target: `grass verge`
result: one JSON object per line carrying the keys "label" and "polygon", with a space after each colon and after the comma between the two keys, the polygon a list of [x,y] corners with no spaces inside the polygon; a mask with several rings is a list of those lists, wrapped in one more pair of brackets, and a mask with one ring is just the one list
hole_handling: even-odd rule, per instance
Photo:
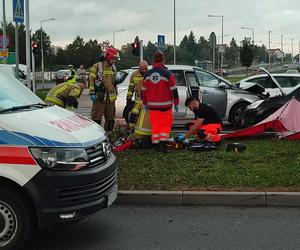
{"label": "grass verge", "polygon": [[254,139],[242,140],[249,147],[245,153],[225,152],[225,144],[219,151],[207,152],[175,151],[165,154],[158,153],[152,150],[129,150],[124,152],[116,153],[119,171],[119,185],[121,190],[219,190],[252,191],[264,190],[273,191],[300,191],[300,151],[299,142],[294,142],[268,138],[262,138],[258,139]]}
{"label": "grass verge", "polygon": [[45,100],[46,96],[50,89],[38,89],[40,90],[36,90],[36,95],[43,100]]}

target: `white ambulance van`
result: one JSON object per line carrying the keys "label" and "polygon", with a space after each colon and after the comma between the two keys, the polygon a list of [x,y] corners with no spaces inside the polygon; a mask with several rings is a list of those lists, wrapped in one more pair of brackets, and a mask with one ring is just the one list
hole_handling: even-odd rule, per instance
{"label": "white ambulance van", "polygon": [[103,129],[92,121],[80,115],[55,106],[48,106],[13,76],[0,68],[0,249],[16,249],[24,247],[35,228],[46,228],[60,223],[76,221],[93,214],[99,210],[110,206],[117,197],[117,177],[116,158],[111,152],[111,147]]}

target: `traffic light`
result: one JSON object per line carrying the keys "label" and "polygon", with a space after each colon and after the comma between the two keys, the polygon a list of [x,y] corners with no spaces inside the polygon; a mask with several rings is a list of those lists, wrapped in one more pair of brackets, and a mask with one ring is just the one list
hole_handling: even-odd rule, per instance
{"label": "traffic light", "polygon": [[135,56],[139,56],[140,54],[140,42],[135,42],[133,43],[132,44],[132,54]]}
{"label": "traffic light", "polygon": [[38,53],[38,44],[35,42],[33,42],[32,45],[32,51],[33,55],[37,55]]}

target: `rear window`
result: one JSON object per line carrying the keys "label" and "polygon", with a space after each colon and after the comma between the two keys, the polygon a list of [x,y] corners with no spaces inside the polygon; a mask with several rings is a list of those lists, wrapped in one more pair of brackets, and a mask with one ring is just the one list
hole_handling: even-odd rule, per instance
{"label": "rear window", "polygon": [[125,82],[124,81],[126,78],[128,74],[128,73],[124,71],[118,71],[116,74],[117,84],[121,84]]}
{"label": "rear window", "polygon": [[171,71],[174,76],[176,81],[176,85],[179,86],[186,86],[183,72],[182,70],[171,70]]}

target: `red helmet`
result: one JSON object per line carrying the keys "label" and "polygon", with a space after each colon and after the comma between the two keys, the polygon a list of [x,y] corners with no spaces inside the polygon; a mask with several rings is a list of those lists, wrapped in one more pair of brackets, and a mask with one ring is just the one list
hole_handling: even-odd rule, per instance
{"label": "red helmet", "polygon": [[119,54],[117,50],[115,48],[111,47],[109,47],[105,52],[105,58],[106,60],[115,59],[119,58]]}

